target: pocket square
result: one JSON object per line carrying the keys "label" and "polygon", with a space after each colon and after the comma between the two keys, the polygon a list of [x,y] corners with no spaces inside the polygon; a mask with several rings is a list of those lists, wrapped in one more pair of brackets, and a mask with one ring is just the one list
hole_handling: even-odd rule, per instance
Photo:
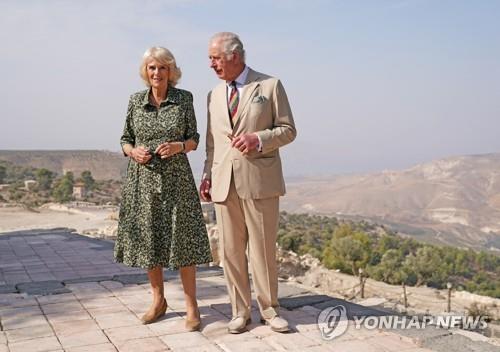
{"label": "pocket square", "polygon": [[266,97],[264,96],[255,96],[254,98],[253,96],[252,103],[264,103],[266,99]]}

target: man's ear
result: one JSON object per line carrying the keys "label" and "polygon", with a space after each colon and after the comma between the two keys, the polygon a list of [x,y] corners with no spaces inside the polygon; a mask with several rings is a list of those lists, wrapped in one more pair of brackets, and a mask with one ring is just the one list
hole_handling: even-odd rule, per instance
{"label": "man's ear", "polygon": [[237,63],[241,62],[241,58],[240,54],[236,51],[233,51],[231,55],[232,55],[232,57],[231,61],[235,63]]}

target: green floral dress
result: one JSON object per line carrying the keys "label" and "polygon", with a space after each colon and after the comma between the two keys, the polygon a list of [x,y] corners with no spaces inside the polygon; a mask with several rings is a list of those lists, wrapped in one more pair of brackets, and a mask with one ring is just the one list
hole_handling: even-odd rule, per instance
{"label": "green floral dress", "polygon": [[129,266],[149,269],[158,266],[174,269],[195,264],[208,263],[212,260],[206,228],[204,223],[200,201],[188,159],[186,154],[178,153],[166,159],[162,159],[153,153],[157,146],[167,141],[185,141],[190,139],[199,142],[194,111],[192,93],[169,86],[166,99],[157,108],[148,102],[150,89],[133,94],[130,99],[121,145],[129,144],[148,147],[153,157],[147,164],[141,165],[130,159],[125,182],[123,186],[117,237],[114,250],[115,260]]}

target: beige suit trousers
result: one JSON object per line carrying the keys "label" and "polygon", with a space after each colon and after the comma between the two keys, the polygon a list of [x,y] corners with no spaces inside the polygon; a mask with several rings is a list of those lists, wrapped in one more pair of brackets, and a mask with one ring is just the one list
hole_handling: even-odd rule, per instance
{"label": "beige suit trousers", "polygon": [[[248,262],[250,266],[256,299],[262,316],[267,319],[277,315],[278,301],[277,297],[278,285],[276,254],[276,240],[279,217],[279,197],[275,197],[263,199],[241,199],[238,195],[234,183],[234,175],[231,180],[228,198],[223,202],[215,203],[222,262],[232,309],[233,317],[240,316],[246,318],[250,317],[251,305],[251,294],[248,270]],[[248,247],[249,261],[247,257],[247,249]]]}

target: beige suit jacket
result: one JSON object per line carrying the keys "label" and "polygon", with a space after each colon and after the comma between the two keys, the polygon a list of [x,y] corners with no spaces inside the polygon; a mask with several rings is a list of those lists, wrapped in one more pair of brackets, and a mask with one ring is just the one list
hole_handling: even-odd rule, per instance
{"label": "beige suit jacket", "polygon": [[[232,174],[234,174],[234,183],[239,197],[243,199],[261,199],[284,195],[285,191],[279,148],[293,141],[297,135],[290,106],[284,88],[279,80],[250,69],[240,99],[235,123],[232,129],[227,104],[227,92],[225,82],[221,82],[208,95],[207,108],[208,114],[206,144],[206,151],[207,155],[204,167],[204,177],[211,179],[212,187],[211,197],[214,202],[223,202],[227,198]],[[227,134],[237,136],[246,133],[257,133],[262,143],[262,152],[253,151],[245,156],[237,149],[231,147],[231,141]]]}

